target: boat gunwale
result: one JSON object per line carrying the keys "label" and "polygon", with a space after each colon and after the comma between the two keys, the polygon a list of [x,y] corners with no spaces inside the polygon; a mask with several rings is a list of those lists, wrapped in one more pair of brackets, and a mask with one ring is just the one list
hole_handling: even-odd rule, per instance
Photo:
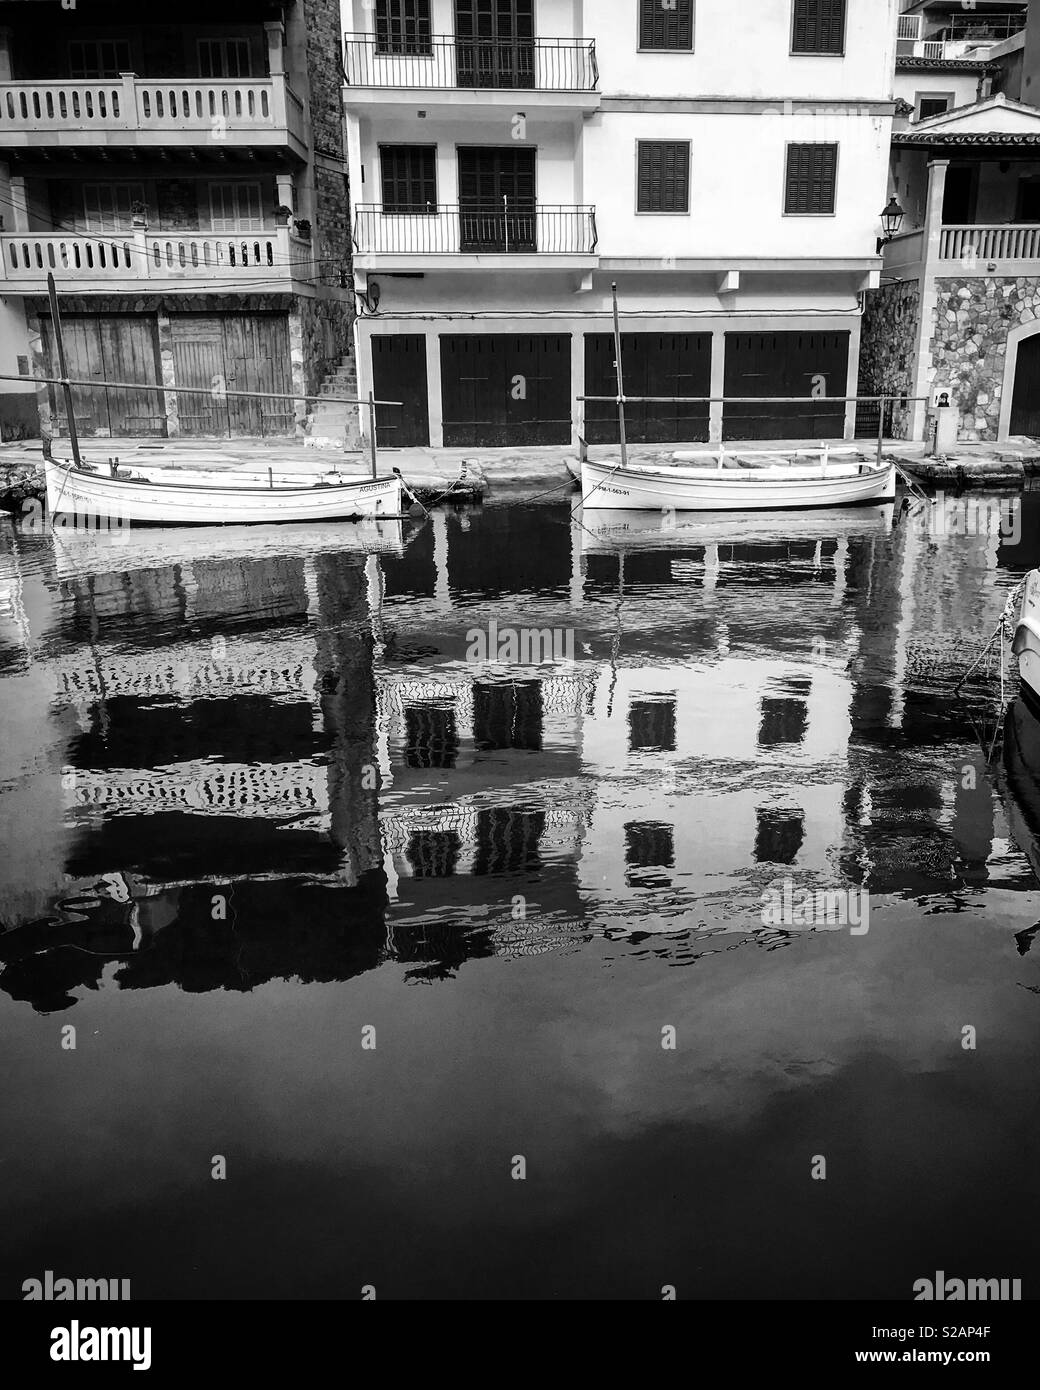
{"label": "boat gunwale", "polygon": [[333,496],[339,493],[358,493],[364,488],[372,488],[400,486],[400,480],[392,476],[388,478],[366,479],[334,484],[313,483],[307,486],[227,486],[204,484],[180,483],[139,478],[118,478],[71,468],[67,470],[60,465],[54,465],[65,478],[66,486],[75,480],[85,480],[87,485],[116,486],[153,488],[211,494],[230,494],[236,497],[254,497],[258,495],[275,495],[283,497],[290,495],[306,497],[316,495]]}

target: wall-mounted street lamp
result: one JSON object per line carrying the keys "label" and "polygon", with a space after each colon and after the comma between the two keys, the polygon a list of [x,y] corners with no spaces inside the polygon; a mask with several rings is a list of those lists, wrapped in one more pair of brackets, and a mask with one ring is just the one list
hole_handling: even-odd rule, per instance
{"label": "wall-mounted street lamp", "polygon": [[876,254],[880,255],[884,247],[892,241],[899,231],[905,215],[903,210],[893,194],[888,204],[880,215],[884,235],[877,240]]}

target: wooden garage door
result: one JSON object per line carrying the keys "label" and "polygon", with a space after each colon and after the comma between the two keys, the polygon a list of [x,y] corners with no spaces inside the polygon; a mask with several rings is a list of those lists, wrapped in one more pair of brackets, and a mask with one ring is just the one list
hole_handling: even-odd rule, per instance
{"label": "wooden garage door", "polygon": [[[622,334],[622,359],[625,395],[650,396],[709,396],[711,368],[711,334],[705,333]],[[709,404],[626,404],[626,436],[632,442],[698,442],[708,440]],[[612,334],[586,334],[585,339],[585,395],[614,395],[616,391],[615,346]],[[585,438],[591,443],[618,443],[619,435],[616,404],[585,402]]]}
{"label": "wooden garage door", "polygon": [[[166,427],[163,394],[100,385],[104,380],[125,382],[160,383],[155,319],[142,315],[62,315],[62,326],[67,364],[71,378],[98,381],[98,387],[72,387],[73,405],[78,432],[85,436],[116,437],[164,435]],[[45,355],[51,366],[51,375],[60,375],[50,318],[41,317],[41,333]],[[51,414],[60,433],[68,433],[63,392],[57,387],[50,387]]]}
{"label": "wooden garage door", "polygon": [[1010,434],[1040,437],[1040,334],[1025,339],[1020,344],[1017,357],[1010,426]]}
{"label": "wooden garage door", "polygon": [[[171,315],[175,376],[178,386],[197,389],[178,391],[178,426],[183,435],[261,437],[293,434],[294,424],[287,315],[276,313],[229,313],[216,315]],[[238,398],[226,393],[237,391],[267,393],[274,399]]]}
{"label": "wooden garage door", "polygon": [[429,442],[427,367],[425,338],[420,335],[390,334],[372,336],[371,343],[374,394],[377,400],[402,402],[400,407],[384,406],[377,408],[377,442],[379,447],[427,446]]}
{"label": "wooden garage door", "polygon": [[772,403],[725,404],[723,439],[788,439],[843,438],[846,406],[843,401],[828,401],[822,396],[846,396],[850,334],[846,332],[726,333],[725,397],[798,397],[805,398],[789,405]]}
{"label": "wooden garage door", "polygon": [[510,446],[568,444],[571,437],[570,334],[521,335],[494,334],[490,335],[441,335],[441,357],[444,441],[445,446]]}

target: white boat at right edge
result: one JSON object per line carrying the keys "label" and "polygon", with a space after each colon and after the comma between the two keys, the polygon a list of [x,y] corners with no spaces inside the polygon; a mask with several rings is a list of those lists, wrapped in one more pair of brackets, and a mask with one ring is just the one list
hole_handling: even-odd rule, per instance
{"label": "white boat at right edge", "polygon": [[781,454],[704,455],[705,465],[678,462],[672,465],[603,462],[584,459],[581,464],[582,503],[585,509],[672,511],[739,511],[825,508],[895,501],[896,467],[891,463],[871,463],[839,455],[840,462],[824,447],[815,460],[805,462],[769,461],[788,457]]}

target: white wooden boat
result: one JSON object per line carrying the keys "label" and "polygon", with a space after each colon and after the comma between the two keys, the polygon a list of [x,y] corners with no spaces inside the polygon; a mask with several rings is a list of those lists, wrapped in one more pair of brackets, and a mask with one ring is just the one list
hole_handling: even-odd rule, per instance
{"label": "white wooden boat", "polygon": [[99,524],[146,523],[165,525],[215,525],[349,520],[370,517],[399,517],[403,514],[401,481],[398,476],[325,482],[266,480],[256,474],[247,477],[182,470],[117,470],[116,477],[103,470],[89,471],[48,459],[45,463],[49,515],[82,518],[85,528]]}
{"label": "white wooden boat", "polygon": [[836,462],[824,448],[815,458],[802,453],[789,463],[787,454],[775,454],[704,455],[705,462],[664,465],[583,460],[581,466],[582,503],[585,510],[714,511],[751,511],[834,507],[894,501],[896,485],[896,466],[850,460],[842,454]]}
{"label": "white wooden boat", "polygon": [[1013,651],[1018,660],[1020,676],[1023,684],[1036,699],[1040,702],[1040,570],[1034,569],[1027,574],[1023,582],[1021,606],[1013,641]]}

